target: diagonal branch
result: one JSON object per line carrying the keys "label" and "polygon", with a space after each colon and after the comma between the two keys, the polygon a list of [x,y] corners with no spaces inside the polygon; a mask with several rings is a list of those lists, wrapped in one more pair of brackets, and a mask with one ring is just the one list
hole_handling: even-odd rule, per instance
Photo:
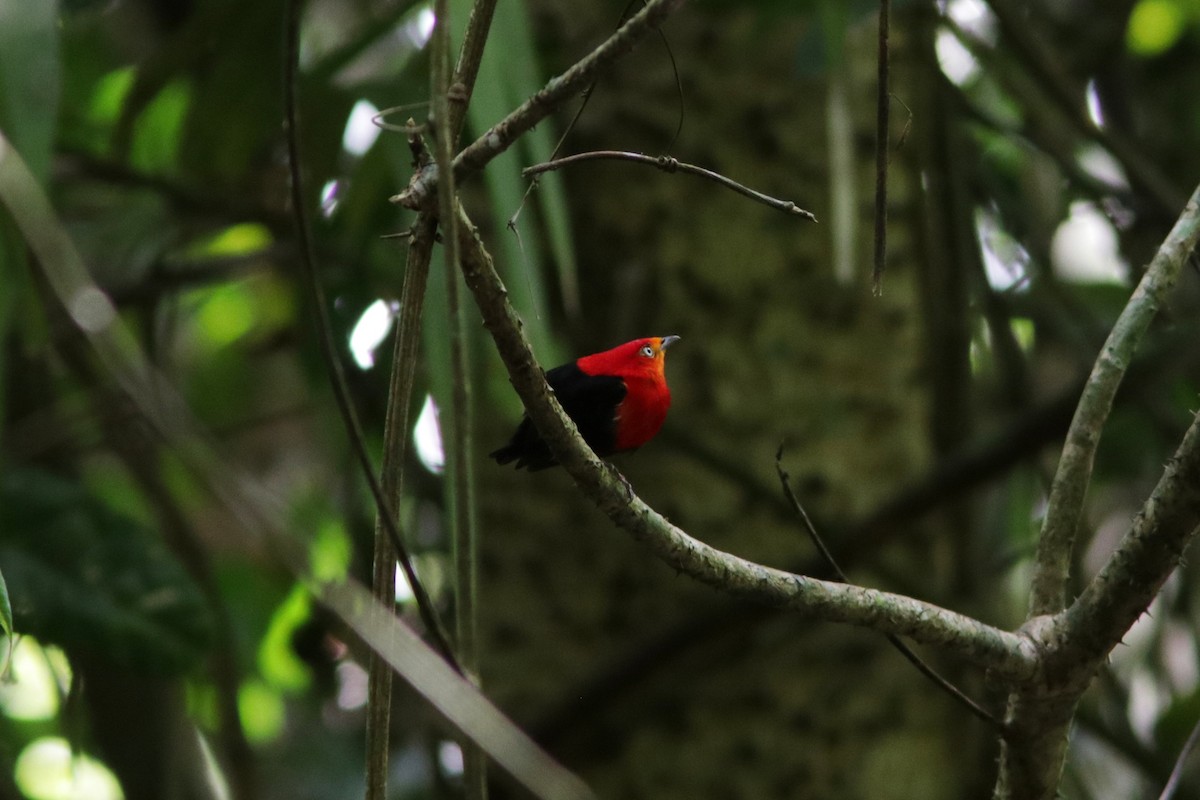
{"label": "diagonal branch", "polygon": [[1031,680],[1037,672],[1039,656],[1032,641],[1022,634],[1011,633],[918,600],[855,586],[826,582],[764,566],[718,550],[689,536],[639,499],[619,473],[591,452],[553,395],[521,329],[521,325],[477,230],[459,207],[463,271],[490,334],[532,421],[552,452],[585,495],[616,523],[672,567],[715,588],[822,620],[854,624],[882,632],[908,636],[919,642],[937,645],[988,668],[999,678],[1017,681]]}
{"label": "diagonal branch", "polygon": [[1200,531],[1200,414],[1196,415],[1180,446],[1168,463],[1158,484],[1135,519],[1134,524],[1100,572],[1066,612],[1061,649],[1100,659],[1115,646],[1140,615],[1145,612],[1163,584],[1182,559],[1187,546]]}
{"label": "diagonal branch", "polygon": [[1100,435],[1125,372],[1143,335],[1174,284],[1184,264],[1200,237],[1200,191],[1198,187],[1153,259],[1106,341],[1084,389],[1071,424],[1053,482],[1046,516],[1039,539],[1032,585],[1030,616],[1055,613],[1065,606],[1070,560]]}
{"label": "diagonal branch", "polygon": [[[631,49],[643,36],[659,26],[684,0],[649,0],[644,7],[617,30],[612,36],[559,76],[553,78],[539,91],[459,153],[453,161],[455,178],[460,181],[479,171],[496,156],[503,152],[518,138],[546,117],[569,97],[585,88],[600,70],[606,68]],[[416,172],[406,189],[390,199],[406,208],[417,209],[435,201],[437,178],[436,166]]]}

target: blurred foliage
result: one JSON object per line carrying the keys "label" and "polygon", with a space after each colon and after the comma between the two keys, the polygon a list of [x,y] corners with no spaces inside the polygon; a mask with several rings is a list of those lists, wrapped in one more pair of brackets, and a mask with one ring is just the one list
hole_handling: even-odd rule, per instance
{"label": "blurred foliage", "polygon": [[[703,1],[687,6],[655,36],[599,81],[562,153],[598,148],[666,152],[812,209],[823,222],[809,227],[691,178],[606,162],[544,175],[530,194],[520,169],[548,158],[580,103],[572,102],[462,188],[545,366],[644,334],[683,334],[668,368],[676,401],[668,431],[621,467],[647,500],[704,541],[768,564],[817,570],[777,492],[771,459],[782,438],[801,496],[857,579],[1015,627],[1024,616],[1030,555],[1072,397],[1130,289],[1200,174],[1200,14],[1191,0],[893,2],[892,248],[883,298],[870,299],[866,276],[873,169],[874,3]],[[211,763],[237,799],[352,796],[361,790],[365,652],[155,440],[64,321],[7,217],[0,222],[0,630],[27,636],[14,657],[16,686],[51,710],[27,719],[0,694],[0,797],[35,797],[33,763],[108,763],[130,800],[155,769]],[[282,1],[148,0],[45,2],[0,1],[0,127],[46,186],[88,268],[231,465],[270,487],[322,579],[369,575],[373,511],[341,434],[300,283],[282,140]],[[874,637],[744,607],[677,578],[584,505],[561,473],[511,474],[483,461],[521,411],[478,326],[471,321],[483,538],[481,586],[484,687],[508,712],[605,797],[966,797],[987,792],[995,762],[995,738],[916,677]],[[342,355],[365,308],[400,297],[407,215],[385,201],[407,183],[411,156],[401,133],[352,128],[366,152],[345,145],[355,108],[377,109],[388,124],[427,119],[429,5],[407,0],[313,0],[305,10],[301,52],[301,144],[321,270]],[[1194,565],[1186,563],[1085,700],[1063,794],[1075,798],[1156,793],[1200,713],[1200,602]],[[1131,372],[1101,445],[1077,573],[1081,582],[1096,571],[1147,495],[1198,402],[1200,280],[1189,270]],[[613,31],[624,4],[500,3],[463,138],[476,136]],[[401,512],[420,572],[446,616],[451,602],[441,479],[412,455]],[[426,707],[401,690],[394,715],[394,797],[440,796],[456,780],[436,758],[445,736]],[[435,254],[415,393],[445,402],[451,385],[440,253]],[[391,343],[383,338],[374,368],[349,371],[372,453],[381,441]],[[829,158],[830,70],[836,68],[848,119],[849,169]],[[859,270],[848,284],[833,274],[830,230],[849,230]],[[946,665],[976,695],[996,702],[983,677]],[[830,207],[835,184],[858,198],[846,212]],[[452,2],[453,27],[460,32],[470,4]],[[124,739],[140,757],[126,760],[112,742]]]}
{"label": "blurred foliage", "polygon": [[0,488],[0,528],[6,533],[0,548],[0,561],[17,601],[13,610],[17,629],[70,651],[102,652],[115,668],[174,673],[195,666],[212,641],[211,620],[198,590],[156,537],[130,520],[117,515],[79,490],[77,485],[37,473],[9,469]]}

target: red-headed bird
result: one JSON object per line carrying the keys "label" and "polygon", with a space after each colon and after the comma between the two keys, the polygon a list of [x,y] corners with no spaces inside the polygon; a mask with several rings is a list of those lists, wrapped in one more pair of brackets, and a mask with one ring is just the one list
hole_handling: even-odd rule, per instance
{"label": "red-headed bird", "polygon": [[[583,357],[548,371],[546,378],[567,415],[574,421],[584,439],[597,455],[602,457],[639,448],[656,435],[665,420],[671,399],[664,372],[665,350],[681,337],[672,336],[637,339],[600,353]],[[542,470],[558,463],[526,414],[507,445],[488,455],[502,465],[515,461],[517,469]]]}

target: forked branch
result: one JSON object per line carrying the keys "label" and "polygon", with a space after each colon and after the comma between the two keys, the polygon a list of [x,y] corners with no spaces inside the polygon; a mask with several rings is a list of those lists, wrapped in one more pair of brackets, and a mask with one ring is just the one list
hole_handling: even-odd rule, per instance
{"label": "forked branch", "polygon": [[844,584],[831,583],[764,566],[718,550],[691,537],[638,498],[621,475],[590,450],[553,395],[521,329],[520,321],[507,299],[507,293],[476,230],[460,206],[459,223],[463,273],[513,384],[534,424],[552,452],[584,494],[616,523],[672,567],[715,588],[819,619],[852,624],[901,635],[944,648],[988,669],[998,678],[1024,682],[1035,677],[1039,660],[1035,644],[1024,635],[1000,630],[973,619],[911,598]]}

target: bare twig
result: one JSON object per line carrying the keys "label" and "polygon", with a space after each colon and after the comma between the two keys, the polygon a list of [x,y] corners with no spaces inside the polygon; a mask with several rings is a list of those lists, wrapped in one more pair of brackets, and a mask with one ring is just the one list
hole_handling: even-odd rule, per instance
{"label": "bare twig", "polygon": [[[942,690],[970,711],[973,715],[996,728],[1003,734],[1004,730],[1003,723],[946,679],[923,660],[895,634],[885,633],[886,638],[915,668]],[[826,563],[842,583],[850,582],[835,559],[791,488],[789,475],[782,466],[783,446],[782,442],[776,454],[775,467],[784,493],[790,505],[802,522],[810,538]]]}
{"label": "bare twig", "polygon": [[887,189],[889,154],[888,150],[890,105],[889,78],[889,22],[890,0],[880,0],[878,22],[876,146],[876,172],[873,269],[872,276],[872,291],[875,296],[881,295],[883,274],[886,266],[887,248]]}
{"label": "bare twig", "polygon": [[[436,225],[432,215],[420,214],[412,229],[395,336],[384,428],[384,445],[381,463],[381,478],[385,495],[398,504],[404,488],[404,468],[407,458],[409,414],[421,327],[421,320]],[[370,800],[381,800],[387,796],[387,781],[390,765],[390,718],[392,703],[392,671],[380,655],[372,650],[368,665],[368,692],[366,734],[366,797]],[[382,517],[386,509],[377,509],[374,536],[372,592],[378,601],[389,607],[394,603],[396,554],[387,534],[387,523]],[[415,157],[419,160],[422,152],[416,134],[411,134]],[[392,519],[398,527],[399,519]]]}
{"label": "bare twig", "polygon": [[476,0],[472,7],[457,63],[449,84],[446,88],[451,105],[448,117],[450,136],[452,146],[459,138],[478,73],[493,18],[497,0]]}
{"label": "bare twig", "polygon": [[1180,782],[1187,759],[1200,741],[1200,720],[1198,720],[1182,748],[1173,768],[1168,780],[1159,796],[1159,800],[1171,800]]}
{"label": "bare twig", "polygon": [[[458,655],[466,677],[478,685],[475,564],[477,544],[475,520],[473,471],[470,461],[472,422],[470,411],[470,376],[467,364],[458,289],[460,280],[456,181],[450,166],[457,129],[465,116],[467,100],[465,84],[451,84],[449,0],[435,0],[436,25],[431,46],[431,88],[434,136],[434,156],[441,178],[438,188],[438,216],[443,235],[444,277],[446,282],[452,380],[449,419],[448,485],[455,579],[455,626]],[[484,800],[487,796],[486,761],[480,748],[464,738],[464,789],[467,800]],[[466,61],[467,80],[473,82],[486,35],[486,26],[465,41],[460,65]],[[490,23],[492,4],[489,0],[481,12]],[[477,48],[473,63],[467,45]]]}
{"label": "bare twig", "polygon": [[391,504],[384,495],[364,442],[361,427],[350,396],[341,362],[334,342],[323,288],[317,273],[315,250],[304,191],[300,163],[297,99],[298,42],[301,0],[288,0],[285,64],[285,130],[291,179],[291,198],[297,235],[300,241],[300,261],[316,320],[323,358],[330,375],[330,381],[350,442],[359,462],[402,568],[412,588],[422,621],[438,649],[450,664],[457,664],[430,597],[418,579],[409,554],[396,525]]}
{"label": "bare twig", "polygon": [[655,167],[669,173],[681,172],[706,178],[747,197],[775,209],[816,222],[816,218],[813,213],[799,207],[794,202],[778,199],[749,188],[719,173],[678,160],[669,156],[650,156],[636,152],[603,150],[580,153],[525,168],[522,173],[526,178],[586,161],[601,160],[621,160]]}

